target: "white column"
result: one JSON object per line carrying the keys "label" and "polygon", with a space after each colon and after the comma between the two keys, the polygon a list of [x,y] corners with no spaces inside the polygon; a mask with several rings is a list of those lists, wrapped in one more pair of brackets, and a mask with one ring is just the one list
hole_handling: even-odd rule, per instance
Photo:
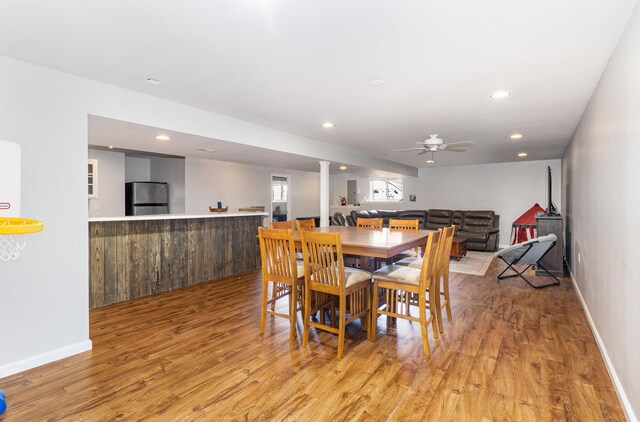
{"label": "white column", "polygon": [[330,178],[329,169],[330,161],[320,161],[320,226],[328,226],[329,224],[330,205],[329,198],[330,192],[329,194],[330,187],[329,189]]}

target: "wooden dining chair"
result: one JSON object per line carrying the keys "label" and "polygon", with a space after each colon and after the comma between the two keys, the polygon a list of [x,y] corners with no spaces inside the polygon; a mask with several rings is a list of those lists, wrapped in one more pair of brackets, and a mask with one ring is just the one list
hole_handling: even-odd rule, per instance
{"label": "wooden dining chair", "polygon": [[[447,318],[448,322],[452,320],[451,306],[449,288],[449,269],[451,249],[456,226],[444,227],[442,231],[441,247],[438,252],[440,256],[435,289],[439,292],[436,303],[437,311],[438,324],[440,332],[444,332],[444,327],[442,317],[442,307],[446,309]],[[405,258],[395,263],[398,265],[408,266],[414,268],[421,268],[423,264],[423,258]]]}
{"label": "wooden dining chair", "polygon": [[269,228],[272,229],[289,229],[293,230],[294,229],[293,222],[292,220],[289,220],[285,221],[271,221],[269,224]]}
{"label": "wooden dining chair", "polygon": [[[304,264],[295,259],[296,254],[294,244],[293,233],[292,229],[268,229],[259,227],[259,235],[262,269],[262,289],[260,334],[264,333],[267,314],[288,319],[290,323],[290,342],[295,340],[297,312],[303,308]],[[289,301],[289,309],[288,314],[280,313],[275,310],[276,301],[287,297]],[[270,287],[272,292],[271,299],[268,298]],[[272,309],[267,309],[270,304]]]}
{"label": "wooden dining chair", "polygon": [[[401,219],[389,219],[389,230],[399,230],[413,232],[419,232],[419,220],[415,219],[409,219],[405,220]],[[413,249],[407,250],[393,257],[393,261],[394,261],[409,257],[419,257],[419,247],[417,246]]]}
{"label": "wooden dining chair", "polygon": [[316,228],[315,220],[313,219],[300,219],[296,220],[296,227],[297,231],[301,232],[302,231],[314,231]]}
{"label": "wooden dining chair", "polygon": [[[370,292],[371,284],[371,273],[356,268],[344,268],[342,246],[339,233],[322,233],[306,231],[300,231],[304,259],[305,289],[303,347],[308,345],[309,326],[338,334],[338,348],[337,355],[338,359],[342,359],[344,350],[345,326],[360,317],[363,329],[367,331],[370,324],[371,300]],[[311,320],[311,315],[320,310],[323,315],[323,308],[334,305],[326,301],[316,299],[312,310],[312,296],[318,294],[338,298],[339,319],[338,328],[320,323]],[[349,307],[349,315],[347,318],[347,303]]]}
{"label": "wooden dining chair", "polygon": [[357,227],[377,228],[380,229],[383,227],[383,219],[381,218],[358,218],[357,221]]}
{"label": "wooden dining chair", "polygon": [[[379,315],[386,315],[390,317],[406,319],[420,323],[424,353],[430,355],[427,332],[429,323],[431,323],[434,337],[438,339],[438,329],[436,319],[436,295],[434,287],[438,266],[438,249],[441,237],[441,231],[430,233],[427,239],[424,251],[423,264],[420,269],[395,264],[384,267],[373,273],[373,289],[374,295],[373,302],[375,306],[372,312],[370,337],[375,341],[377,337],[377,319]],[[409,306],[408,300],[410,296],[414,297],[419,310],[419,317],[414,317],[402,312],[402,308]],[[386,304],[381,307],[377,306],[381,290],[386,297]],[[428,308],[430,317],[425,314]]]}

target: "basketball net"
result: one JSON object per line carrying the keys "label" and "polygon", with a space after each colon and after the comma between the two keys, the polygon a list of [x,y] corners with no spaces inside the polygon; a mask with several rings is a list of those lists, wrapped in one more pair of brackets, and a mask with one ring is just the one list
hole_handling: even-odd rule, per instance
{"label": "basketball net", "polygon": [[25,247],[26,243],[23,235],[0,235],[0,261],[8,261],[17,259],[20,255],[22,249]]}

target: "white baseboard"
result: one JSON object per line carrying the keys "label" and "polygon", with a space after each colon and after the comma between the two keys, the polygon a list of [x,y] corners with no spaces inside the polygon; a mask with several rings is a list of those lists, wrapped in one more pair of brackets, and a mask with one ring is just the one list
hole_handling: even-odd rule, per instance
{"label": "white baseboard", "polygon": [[605,347],[605,346],[592,318],[586,303],[574,276],[570,268],[569,269],[569,273],[578,296],[597,344],[602,356],[619,399],[622,405],[622,408],[626,418],[630,422],[638,422],[638,421],[623,387]]}
{"label": "white baseboard", "polygon": [[0,366],[0,378],[6,377],[24,371],[61,359],[80,353],[91,350],[92,348],[92,343],[90,339],[85,341],[73,344],[20,360],[15,362]]}

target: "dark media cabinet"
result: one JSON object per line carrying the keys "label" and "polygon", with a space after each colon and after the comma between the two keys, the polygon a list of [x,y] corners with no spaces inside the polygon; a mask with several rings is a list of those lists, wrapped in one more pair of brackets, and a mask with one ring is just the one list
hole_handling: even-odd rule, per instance
{"label": "dark media cabinet", "polygon": [[[563,220],[561,215],[548,216],[548,215],[536,216],[537,224],[537,233],[538,237],[548,235],[554,233],[557,237],[556,243],[543,258],[540,262],[549,272],[557,277],[564,277],[564,249]],[[535,275],[544,276],[548,276],[543,270],[537,270]]]}

